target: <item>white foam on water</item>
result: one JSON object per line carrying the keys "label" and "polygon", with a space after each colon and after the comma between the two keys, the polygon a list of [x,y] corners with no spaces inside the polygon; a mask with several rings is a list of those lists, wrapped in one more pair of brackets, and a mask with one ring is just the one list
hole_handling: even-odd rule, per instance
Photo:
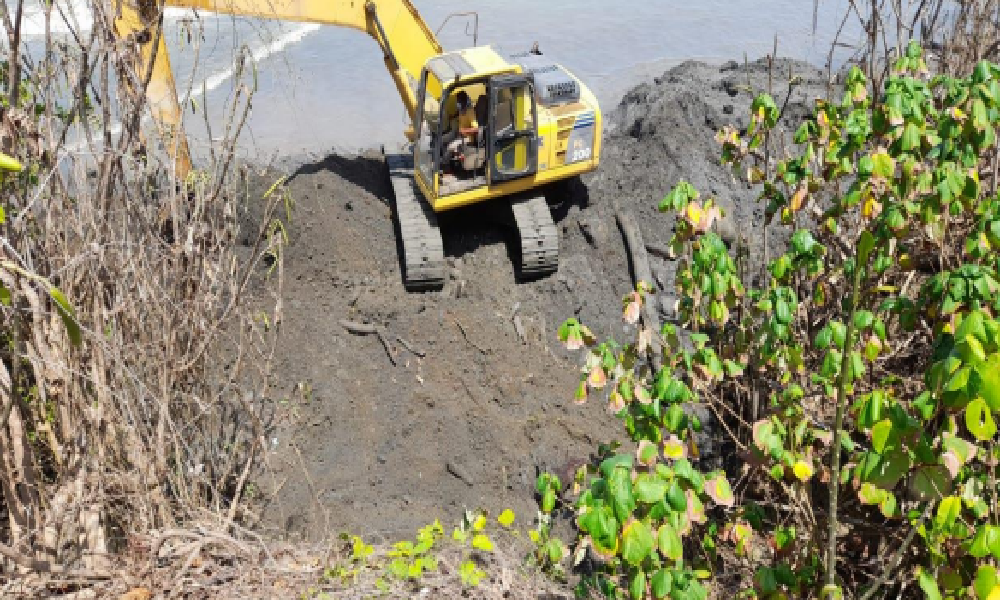
{"label": "white foam on water", "polygon": [[[310,34],[319,30],[322,25],[314,24],[305,24],[298,26],[266,45],[254,49],[251,53],[251,59],[256,63],[260,63],[275,54],[282,52],[288,47],[301,41]],[[235,64],[229,68],[216,73],[206,79],[202,90],[197,90],[191,94],[191,97],[197,97],[216,89],[235,75]]]}
{"label": "white foam on water", "polygon": [[[253,49],[250,57],[253,62],[258,64],[270,57],[283,51],[290,46],[300,42],[309,35],[319,30],[322,25],[314,24],[303,24],[278,37],[266,45]],[[205,79],[203,86],[195,86],[190,93],[185,95],[181,101],[181,105],[192,99],[198,99],[215,90],[234,77],[236,73],[236,65],[234,64],[228,68],[215,73]],[[76,143],[68,145],[67,152],[80,152],[86,145],[86,140],[81,140]],[[116,137],[121,131],[121,123],[116,123],[111,126],[111,134]],[[149,115],[143,117],[143,123],[148,122]]]}
{"label": "white foam on water", "polygon": [[[50,27],[51,33],[58,36],[67,35],[74,31],[78,35],[88,33],[92,27],[93,15],[89,0],[54,0],[55,8],[52,12]],[[35,0],[29,0],[25,5],[22,18],[21,33],[22,37],[26,39],[45,37],[45,15],[41,4]],[[192,9],[167,7],[164,12],[164,19],[168,22],[191,18],[196,15]],[[203,19],[218,16],[211,13],[199,13],[199,17]],[[13,9],[12,2],[8,0],[0,0],[8,3],[8,8]],[[0,25],[0,34],[6,35],[5,29]]]}

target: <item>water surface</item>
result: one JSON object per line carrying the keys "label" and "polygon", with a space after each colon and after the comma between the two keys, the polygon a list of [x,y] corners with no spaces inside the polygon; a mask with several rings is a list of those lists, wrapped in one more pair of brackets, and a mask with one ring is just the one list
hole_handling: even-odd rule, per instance
{"label": "water surface", "polygon": [[[579,76],[597,93],[605,110],[610,110],[628,87],[688,58],[714,62],[763,56],[772,50],[777,35],[779,54],[800,58],[823,66],[848,4],[841,0],[821,0],[816,15],[811,0],[548,0],[542,3],[529,0],[485,1],[414,0],[427,22],[435,30],[454,11],[476,11],[479,15],[479,44],[496,44],[509,51],[525,49],[537,41],[542,49]],[[232,17],[194,16],[181,10],[169,11],[167,37],[180,89],[208,92],[199,99],[199,110],[207,106],[211,123],[222,124],[224,102],[233,95],[233,58],[242,48],[254,55],[256,89],[241,150],[262,160],[400,144],[406,116],[376,43],[362,33],[346,29]],[[441,31],[441,42],[449,50],[473,45],[464,20],[454,19]],[[187,114],[193,146],[203,146],[208,133],[202,116]],[[78,5],[67,13],[85,29],[88,14]],[[25,26],[29,37],[44,31],[37,16]],[[847,27],[846,42],[857,41],[857,27]],[[251,86],[255,77],[249,73],[242,81]],[[213,126],[214,137],[222,133]]]}

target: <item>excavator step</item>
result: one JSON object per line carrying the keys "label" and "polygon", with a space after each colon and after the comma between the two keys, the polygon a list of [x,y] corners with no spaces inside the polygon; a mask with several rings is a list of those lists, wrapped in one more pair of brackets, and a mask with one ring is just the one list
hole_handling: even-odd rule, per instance
{"label": "excavator step", "polygon": [[525,278],[533,278],[553,273],[558,269],[559,239],[558,232],[544,195],[516,198],[511,203],[519,235],[521,247],[520,277]]}
{"label": "excavator step", "polygon": [[407,289],[415,291],[420,290],[440,289],[445,283],[445,264],[442,238],[439,229],[436,216],[433,210],[422,196],[414,181],[412,155],[386,155],[386,163],[395,198],[395,210],[401,241],[404,262],[402,266],[404,284]]}

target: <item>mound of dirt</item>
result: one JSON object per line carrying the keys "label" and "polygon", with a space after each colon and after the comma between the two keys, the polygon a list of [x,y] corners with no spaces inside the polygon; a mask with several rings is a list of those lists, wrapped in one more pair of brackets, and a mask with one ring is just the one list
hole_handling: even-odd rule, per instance
{"label": "mound of dirt", "polygon": [[[335,156],[297,168],[287,183],[295,202],[284,266],[284,312],[277,356],[275,398],[283,401],[284,423],[271,439],[266,471],[257,478],[264,498],[263,519],[286,536],[319,539],[342,531],[400,540],[435,518],[454,524],[464,508],[515,509],[520,526],[529,526],[535,513],[533,486],[538,470],[569,471],[601,443],[620,436],[620,426],[597,399],[578,407],[571,401],[579,373],[578,355],[565,352],[556,339],[556,328],[574,315],[600,335],[624,338],[620,300],[631,288],[627,257],[613,217],[617,206],[635,213],[647,243],[665,243],[671,235],[672,219],[656,213],[656,203],[683,177],[724,203],[743,233],[759,229],[761,208],[753,202],[755,191],[737,183],[720,163],[714,135],[725,124],[745,128],[753,89],[767,88],[766,64],[712,66],[689,61],[630,91],[608,118],[600,171],[553,196],[562,249],[558,274],[525,284],[515,281],[511,257],[516,241],[501,205],[468,208],[441,216],[450,274],[444,291],[410,295],[402,286],[392,215],[391,189],[377,153],[350,158]],[[801,76],[784,114],[797,119],[826,89],[823,74],[806,64],[780,60],[774,73]],[[397,352],[394,366],[377,336],[357,336],[342,328],[341,320],[378,323]],[[663,305],[672,304],[673,264],[655,259],[653,267]],[[279,173],[257,177],[250,197],[261,197]],[[701,445],[708,461],[718,460],[718,450],[708,438]],[[760,236],[750,234],[751,253],[760,249]],[[784,91],[786,78],[775,74],[775,88]],[[425,357],[406,350],[399,337]],[[260,285],[264,295],[274,279]]]}

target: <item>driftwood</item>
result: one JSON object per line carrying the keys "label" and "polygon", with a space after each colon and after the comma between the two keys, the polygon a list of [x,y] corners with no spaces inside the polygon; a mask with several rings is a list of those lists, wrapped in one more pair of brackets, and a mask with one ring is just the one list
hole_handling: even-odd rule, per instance
{"label": "driftwood", "polygon": [[452,317],[453,320],[462,334],[467,343],[468,343],[484,355],[488,354],[487,350],[483,348],[470,339],[467,333],[465,328],[457,318]]}
{"label": "driftwood", "polygon": [[[361,323],[342,319],[339,324],[349,332],[356,335],[377,335],[385,350],[387,355],[394,366],[397,365],[396,358],[396,350],[393,348],[383,327],[370,323]],[[423,358],[427,355],[425,352],[415,349],[412,344],[400,336],[396,336],[397,342],[407,350],[419,358]]]}
{"label": "driftwood", "polygon": [[420,358],[424,358],[427,354],[425,352],[415,349],[408,341],[401,337],[396,336],[396,340],[407,350],[416,356]]}
{"label": "driftwood", "polygon": [[650,254],[666,260],[672,261],[676,259],[676,257],[671,255],[669,249],[660,245],[649,243],[645,245],[646,251]]}
{"label": "driftwood", "polygon": [[395,351],[391,346],[382,327],[373,324],[353,322],[345,319],[341,319],[340,324],[344,329],[353,334],[360,335],[376,335],[384,347],[388,357],[393,365],[396,366]]}
{"label": "driftwood", "polygon": [[[638,285],[638,281],[643,281],[652,286],[654,281],[649,263],[646,246],[643,242],[641,233],[632,215],[621,210],[616,213],[616,221],[622,233],[632,272],[634,285]],[[662,356],[659,332],[661,327],[653,300],[655,296],[649,294],[643,299],[641,317],[643,326],[653,331],[650,347],[651,360],[654,370],[659,371],[662,366]]]}

